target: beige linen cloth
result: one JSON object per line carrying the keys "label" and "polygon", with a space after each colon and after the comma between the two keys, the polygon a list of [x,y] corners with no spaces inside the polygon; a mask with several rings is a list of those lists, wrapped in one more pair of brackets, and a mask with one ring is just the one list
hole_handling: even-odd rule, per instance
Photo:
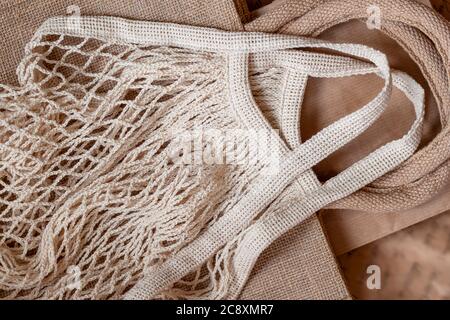
{"label": "beige linen cloth", "polygon": [[[233,30],[240,30],[242,26],[235,5],[230,1],[209,1],[203,4],[197,1],[173,1],[169,2],[149,1],[128,1],[121,3],[114,1],[64,1],[49,0],[45,1],[0,1],[0,12],[2,24],[3,44],[0,52],[2,81],[7,83],[14,84],[15,78],[14,71],[21,56],[24,45],[29,39],[39,24],[50,16],[66,14],[69,6],[78,5],[82,15],[110,15],[131,18],[148,20],[174,22]],[[244,290],[242,298],[257,299],[265,298],[278,299],[343,299],[348,297],[348,293],[340,276],[339,271],[317,218],[311,218],[300,226],[293,232],[286,235],[280,239],[267,250],[255,268],[252,279]],[[280,272],[272,267],[274,263],[284,270]],[[257,280],[270,278],[270,282]],[[281,256],[289,256],[289,260]]]}

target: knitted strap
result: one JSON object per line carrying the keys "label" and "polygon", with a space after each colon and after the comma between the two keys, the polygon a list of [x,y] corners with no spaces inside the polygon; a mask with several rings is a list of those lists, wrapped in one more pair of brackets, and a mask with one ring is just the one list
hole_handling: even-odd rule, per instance
{"label": "knitted strap", "polygon": [[[296,225],[327,203],[346,195],[375,178],[390,170],[413,153],[419,141],[420,127],[423,117],[423,93],[421,88],[411,79],[401,73],[396,79],[400,88],[406,92],[415,105],[417,118],[409,133],[404,137],[381,148],[328,182],[322,187],[309,194],[299,202],[287,205],[284,212],[256,224],[247,235],[237,250],[235,264],[237,278],[233,279],[229,298],[237,297],[252,267],[260,253],[273,241],[280,235]],[[130,291],[126,298],[133,299],[141,299],[151,297],[170,284],[170,278],[174,281],[184,276],[182,270],[188,273],[187,266],[195,268],[195,264],[199,264],[208,252],[201,249],[206,247],[219,248],[226,237],[233,232],[237,224],[244,224],[247,219],[242,213],[252,212],[256,206],[263,208],[274,199],[268,197],[271,192],[275,192],[274,186],[281,183],[274,179],[268,178],[266,182],[259,183],[262,189],[253,189],[251,194],[247,197],[249,200],[244,207],[239,206],[236,210],[231,211],[211,228],[166,263],[152,270],[151,274]],[[304,163],[300,161],[290,160],[296,163],[298,171],[302,171]],[[337,125],[331,125],[328,130],[339,132],[341,128]],[[288,155],[300,154],[301,147]],[[359,121],[358,117],[353,117],[348,122]],[[405,81],[406,85],[402,87],[401,81]],[[321,157],[319,155],[316,161],[320,161]],[[412,91],[412,95],[408,94],[408,90]],[[285,162],[290,161],[289,156]],[[287,182],[281,185],[286,186]],[[372,173],[368,176],[368,171]]]}
{"label": "knitted strap", "polygon": [[[424,95],[423,90],[414,80],[404,73],[395,72],[393,78],[393,82],[414,104],[416,119],[410,130],[402,139],[394,141],[377,150],[367,157],[328,181],[323,186],[311,187],[308,193],[299,196],[299,200],[295,202],[289,201],[278,210],[275,215],[259,220],[247,230],[245,235],[239,244],[235,254],[233,267],[237,276],[232,281],[228,298],[232,299],[237,298],[260,254],[274,241],[280,236],[306,219],[314,212],[330,202],[348,195],[353,192],[396,167],[406,159],[414,152],[420,137],[420,131],[423,119],[423,107]],[[360,71],[356,67],[355,74],[370,70],[370,66],[362,64]],[[374,176],[367,176],[368,171],[374,172]],[[298,182],[302,182],[303,175],[298,178]],[[298,123],[299,119],[290,119]],[[356,122],[362,120],[354,118]],[[310,174],[315,175],[311,169]]]}

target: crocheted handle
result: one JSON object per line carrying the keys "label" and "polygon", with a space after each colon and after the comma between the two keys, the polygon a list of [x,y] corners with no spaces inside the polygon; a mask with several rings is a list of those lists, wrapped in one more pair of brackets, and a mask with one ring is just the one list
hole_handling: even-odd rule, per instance
{"label": "crocheted handle", "polygon": [[[387,104],[391,89],[391,75],[386,57],[381,53],[366,46],[334,44],[316,40],[285,36],[277,36],[262,34],[239,34],[237,42],[234,35],[230,40],[224,33],[217,33],[216,37],[222,38],[220,43],[227,43],[226,48],[236,50],[229,54],[229,82],[230,96],[236,112],[241,120],[248,128],[265,130],[270,134],[275,134],[250,95],[250,88],[248,80],[248,68],[249,52],[266,52],[270,50],[281,50],[310,47],[321,48],[329,48],[370,60],[376,65],[385,82],[384,86],[379,94],[370,102],[360,110],[344,118],[321,132],[287,156],[281,163],[280,174],[263,178],[254,189],[244,196],[238,204],[221,218],[209,229],[204,232],[196,239],[180,251],[171,259],[156,268],[127,294],[127,299],[152,297],[199,266],[215,252],[241,230],[250,223],[253,218],[280,194],[285,187],[295,179],[298,175],[353,139],[365,130],[381,115]],[[203,38],[197,38],[192,35],[190,44],[202,49],[207,45]],[[170,35],[159,41],[174,44],[174,40]],[[348,128],[353,125],[352,131]],[[281,139],[276,137],[280,143]]]}
{"label": "crocheted handle", "polygon": [[[231,282],[228,298],[237,298],[243,287],[259,255],[277,238],[309,217],[312,213],[328,203],[346,196],[395,168],[413,154],[419,143],[424,110],[424,90],[407,74],[395,71],[393,75],[393,84],[405,94],[413,103],[416,115],[416,119],[408,133],[402,138],[384,146],[322,185],[311,170],[302,174],[298,181],[309,191],[300,196],[298,201],[289,201],[275,214],[254,223],[247,231],[236,250],[233,266],[236,276]],[[262,58],[256,57],[251,61],[259,66],[264,65],[268,66],[275,61],[295,70],[319,77],[335,77],[378,72],[372,65],[343,57],[333,57],[333,63],[330,63],[330,57],[308,52],[279,52],[270,57],[266,56]],[[333,145],[317,148],[317,141],[321,140],[322,145],[328,141],[321,132],[316,135],[316,141],[309,140],[291,152],[292,170],[298,172],[302,171],[305,159],[300,157],[316,152],[317,160],[310,167],[324,157],[317,154],[328,146],[332,149]],[[352,131],[353,126],[368,125],[366,118],[358,116],[357,112],[341,120],[348,125],[341,127],[336,123],[327,128],[332,133],[339,138],[348,131]],[[290,130],[286,139],[296,141],[300,134],[294,130]],[[295,116],[290,119],[292,128],[300,120]],[[308,142],[312,148],[306,153],[303,148]],[[304,180],[308,177],[308,173],[312,174],[314,180]],[[304,186],[316,182],[315,186]],[[318,65],[313,61],[322,61]]]}
{"label": "crocheted handle", "polygon": [[[412,78],[403,73],[395,72],[393,76],[394,85],[400,89],[413,103],[416,115],[416,119],[408,133],[402,138],[385,145],[324,184],[310,189],[308,193],[302,195],[299,201],[287,203],[277,214],[257,222],[248,230],[235,253],[234,265],[236,277],[232,282],[229,292],[229,298],[236,298],[240,292],[249,274],[259,255],[274,241],[280,236],[303,221],[314,212],[329,203],[346,196],[393,169],[413,154],[419,143],[423,117],[424,91]],[[356,137],[353,127],[362,126],[362,130],[372,122],[363,116],[366,107],[341,120],[319,133],[312,139],[297,147],[287,158],[283,163],[290,163],[293,176],[303,170],[304,164],[312,154],[316,155],[315,163],[308,162],[309,168],[325,157],[326,149],[345,143],[345,141],[336,143],[336,138],[345,135]],[[341,57],[335,57],[337,63],[328,67],[327,73],[313,72],[319,76],[338,76],[376,72],[374,68],[367,64],[354,61],[346,61]],[[306,65],[310,67],[310,57],[302,56],[293,57],[291,52],[284,55],[291,55],[289,66],[304,71]],[[333,141],[333,145],[327,145],[329,139]],[[346,67],[342,62],[349,63]],[[299,121],[294,117],[293,121]],[[352,70],[347,70],[351,66]],[[319,152],[324,152],[321,156]]]}

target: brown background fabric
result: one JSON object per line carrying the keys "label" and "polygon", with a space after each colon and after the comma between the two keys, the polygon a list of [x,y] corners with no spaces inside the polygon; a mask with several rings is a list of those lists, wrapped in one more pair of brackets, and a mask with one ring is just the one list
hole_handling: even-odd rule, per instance
{"label": "brown background fabric", "polygon": [[430,2],[434,9],[435,9],[448,20],[450,20],[450,1],[448,0],[430,0]]}
{"label": "brown background fabric", "polygon": [[[230,30],[242,30],[239,12],[245,21],[248,13],[246,6],[230,0],[211,0],[207,2],[192,0],[153,1],[149,0],[128,0],[121,2],[110,0],[89,1],[85,0],[26,0],[2,1],[0,3],[0,30],[3,41],[0,51],[0,74],[2,83],[16,84],[15,69],[22,56],[24,46],[39,25],[50,16],[65,15],[69,5],[78,5],[82,15],[107,15],[135,19],[170,22],[202,26],[207,26]],[[348,293],[317,217],[316,216],[295,229],[294,234],[287,234],[267,250],[259,261],[242,295],[246,299],[259,299],[263,297],[282,299],[344,299],[348,297]],[[282,272],[276,272],[281,276],[275,280],[272,272],[282,267]]]}
{"label": "brown background fabric", "polygon": [[339,268],[324,236],[318,219],[315,215],[274,242],[261,256],[240,297],[242,299],[273,299],[277,300],[322,299],[349,299],[349,293],[342,279]]}
{"label": "brown background fabric", "polygon": [[325,210],[321,212],[321,220],[328,236],[335,255],[340,255],[397,232],[422,221],[432,218],[448,210],[450,198],[450,183],[446,188],[439,193],[431,200],[422,205],[406,211],[390,213],[371,213],[347,210]]}

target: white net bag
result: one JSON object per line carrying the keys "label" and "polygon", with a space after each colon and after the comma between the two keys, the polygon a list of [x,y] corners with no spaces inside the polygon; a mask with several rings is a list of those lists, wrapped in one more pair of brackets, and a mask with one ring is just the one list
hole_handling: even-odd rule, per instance
{"label": "white net bag", "polygon": [[[287,36],[231,33],[214,30],[148,22],[136,22],[113,18],[85,18],[75,30],[64,17],[47,21],[26,48],[26,54],[18,69],[20,88],[0,86],[0,297],[30,299],[118,299],[127,294],[127,298],[235,298],[239,293],[257,257],[275,239],[325,205],[351,193],[390,170],[412,154],[418,144],[423,104],[423,93],[418,85],[404,74],[394,74],[393,81],[414,103],[418,118],[406,137],[385,146],[326,185],[320,185],[311,170],[312,166],[361,133],[382,113],[391,90],[391,75],[383,54],[362,46],[337,45]],[[376,72],[386,81],[381,93],[364,108],[327,128],[305,144],[299,140],[298,109],[308,76],[340,77]],[[376,66],[350,58],[288,50],[296,47],[326,47],[372,60]],[[266,147],[264,156],[254,157],[252,151],[255,144]],[[217,156],[211,163],[205,157],[205,150]],[[271,172],[274,156],[280,157],[276,170]],[[255,143],[255,135],[261,132],[263,137]]]}

